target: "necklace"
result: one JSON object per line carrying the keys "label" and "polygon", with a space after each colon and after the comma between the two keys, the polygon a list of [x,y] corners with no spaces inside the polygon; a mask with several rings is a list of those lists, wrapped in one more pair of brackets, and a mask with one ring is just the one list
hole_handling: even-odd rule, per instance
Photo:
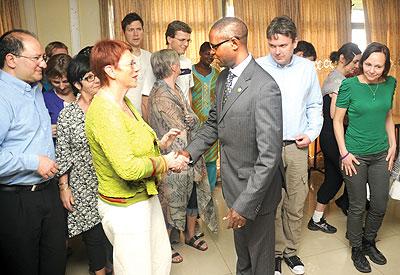
{"label": "necklace", "polygon": [[376,93],[379,86],[379,82],[378,84],[376,84],[375,90],[372,89],[368,83],[367,86],[371,92],[373,97],[373,101],[377,100],[376,99]]}
{"label": "necklace", "polygon": [[121,109],[124,112],[130,116],[138,120],[138,119],[135,114],[131,111],[129,107],[125,101],[125,100],[122,101],[122,105],[119,103],[118,103],[117,99],[110,95],[106,93],[101,93],[100,97],[101,96],[102,96],[109,100],[110,100],[117,104]]}

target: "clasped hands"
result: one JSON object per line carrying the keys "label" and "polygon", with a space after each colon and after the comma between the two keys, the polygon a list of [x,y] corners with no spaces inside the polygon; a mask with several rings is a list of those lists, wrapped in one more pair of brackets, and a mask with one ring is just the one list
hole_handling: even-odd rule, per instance
{"label": "clasped hands", "polygon": [[164,156],[166,158],[168,165],[169,170],[176,173],[180,173],[182,171],[187,169],[188,164],[190,160],[189,158],[182,154],[181,155],[181,151],[179,152],[175,152],[173,151]]}
{"label": "clasped hands", "polygon": [[231,207],[228,211],[228,212],[224,218],[223,216],[223,220],[228,222],[227,229],[231,229],[229,228],[235,229],[239,229],[244,226],[245,226],[246,222],[246,218],[242,216],[232,208]]}

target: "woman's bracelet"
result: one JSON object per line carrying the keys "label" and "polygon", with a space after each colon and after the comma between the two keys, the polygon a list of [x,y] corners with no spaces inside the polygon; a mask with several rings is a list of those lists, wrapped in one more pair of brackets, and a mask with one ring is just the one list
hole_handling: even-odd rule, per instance
{"label": "woman's bracelet", "polygon": [[69,183],[66,181],[65,182],[59,183],[58,184],[59,188],[60,187],[64,185]]}
{"label": "woman's bracelet", "polygon": [[350,153],[348,151],[344,156],[340,157],[340,159],[341,161],[345,159]]}
{"label": "woman's bracelet", "polygon": [[60,187],[59,191],[64,191],[71,188],[69,186],[68,184],[66,187],[61,189]]}

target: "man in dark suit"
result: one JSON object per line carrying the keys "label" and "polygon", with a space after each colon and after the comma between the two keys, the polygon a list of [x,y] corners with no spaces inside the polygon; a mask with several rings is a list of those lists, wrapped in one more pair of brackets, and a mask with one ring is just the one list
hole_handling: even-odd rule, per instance
{"label": "man in dark suit", "polygon": [[247,39],[248,31],[246,25],[239,18],[226,17],[219,20],[212,26],[209,36],[213,54],[226,69],[221,72],[216,85],[216,105],[210,110],[209,118],[191,144],[186,149],[194,163],[219,138],[220,142],[221,168],[221,174],[223,185],[223,193],[229,210],[225,218],[228,223],[228,227],[234,230],[235,249],[238,257],[237,266],[237,274],[263,274],[272,275],[274,271],[274,246],[275,242],[274,219],[276,208],[281,198],[281,191],[283,178],[282,173],[281,155],[282,139],[282,111],[280,90],[274,79],[257,64],[247,50]]}

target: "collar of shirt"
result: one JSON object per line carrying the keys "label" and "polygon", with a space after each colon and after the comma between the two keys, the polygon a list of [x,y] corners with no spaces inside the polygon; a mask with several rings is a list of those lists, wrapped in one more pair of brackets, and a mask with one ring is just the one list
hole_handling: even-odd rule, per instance
{"label": "collar of shirt", "polygon": [[0,70],[0,81],[9,84],[7,85],[12,85],[16,90],[21,92],[25,94],[26,93],[28,93],[34,91],[38,84],[39,83],[35,83],[31,85],[15,77],[8,73],[3,70]]}
{"label": "collar of shirt", "polygon": [[230,87],[234,87],[238,79],[250,62],[252,58],[252,56],[251,54],[247,54],[249,55],[240,63],[234,67],[229,69],[235,76],[232,81],[232,86]]}
{"label": "collar of shirt", "polygon": [[293,54],[291,60],[288,64],[284,65],[282,65],[276,62],[273,58],[271,54],[270,53],[267,57],[268,62],[274,66],[278,68],[281,68],[290,67],[296,62],[297,58],[302,58],[300,57],[299,57]]}

